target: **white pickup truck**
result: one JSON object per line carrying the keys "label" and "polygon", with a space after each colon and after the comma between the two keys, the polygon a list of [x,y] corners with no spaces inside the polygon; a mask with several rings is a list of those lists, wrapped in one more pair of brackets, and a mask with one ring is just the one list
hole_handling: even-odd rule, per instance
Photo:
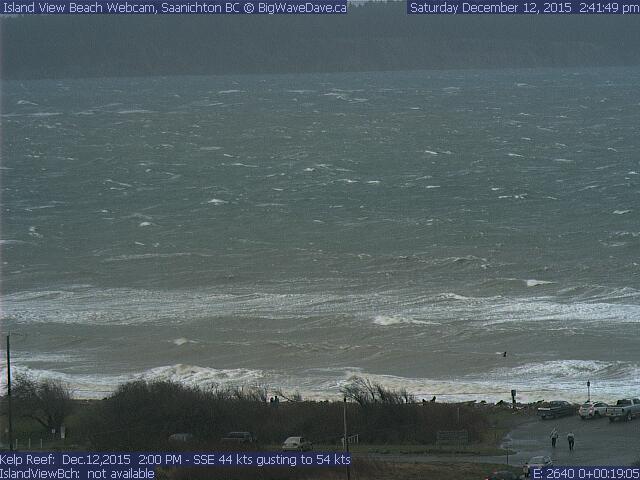
{"label": "white pickup truck", "polygon": [[640,416],[640,399],[634,398],[632,399],[621,399],[617,401],[615,406],[606,407],[605,416],[609,418],[610,422],[612,422],[618,419],[623,419],[630,422],[635,416]]}

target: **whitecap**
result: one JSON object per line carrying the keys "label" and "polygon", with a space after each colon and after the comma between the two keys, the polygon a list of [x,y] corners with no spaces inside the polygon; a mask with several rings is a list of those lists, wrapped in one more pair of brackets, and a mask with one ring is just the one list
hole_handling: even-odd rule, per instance
{"label": "whitecap", "polygon": [[106,179],[105,182],[106,183],[108,182],[113,184],[129,188],[133,187],[132,186],[132,185],[127,183],[115,181],[111,179]]}
{"label": "whitecap", "polygon": [[121,110],[116,113],[123,115],[136,114],[140,114],[153,113],[152,111],[144,109],[130,109],[126,110]]}
{"label": "whitecap", "polygon": [[617,210],[613,211],[613,214],[621,215],[630,213],[632,211],[627,209],[628,210]]}
{"label": "whitecap", "polygon": [[523,155],[515,153],[508,152],[508,156],[513,157],[523,157]]}
{"label": "whitecap", "polygon": [[516,376],[521,376],[526,378],[547,377],[549,372],[553,372],[554,376],[574,378],[577,380],[587,377],[618,377],[631,374],[637,374],[638,367],[636,365],[619,362],[608,362],[596,360],[578,360],[568,359],[566,360],[554,360],[542,362],[535,362],[511,368],[510,372]]}
{"label": "whitecap", "polygon": [[469,297],[468,297],[451,292],[446,292],[438,294],[434,298],[434,299],[439,300],[453,300],[464,301],[469,300]]}
{"label": "whitecap", "polygon": [[532,279],[527,279],[529,280],[525,280],[526,286],[529,287],[533,287],[543,285],[552,284],[556,282],[540,280]]}
{"label": "whitecap", "polygon": [[240,163],[241,162],[236,162],[231,164],[233,166],[238,166],[250,168],[258,168],[258,166],[256,165]]}
{"label": "whitecap", "polygon": [[36,238],[43,238],[43,235],[37,232],[37,227],[33,226],[30,226],[28,230],[29,231],[29,235]]}
{"label": "whitecap", "polygon": [[218,91],[218,94],[226,94],[237,93],[241,93],[244,91],[240,90],[234,89],[230,89],[228,90],[224,90]]}
{"label": "whitecap", "polygon": [[[115,257],[111,257],[104,260],[106,262],[126,262],[134,260],[145,260],[165,258],[186,257],[196,256],[199,257],[208,257],[211,255],[201,254],[197,254],[189,252],[177,252],[173,253],[154,253],[136,254],[120,255]],[[153,247],[157,247],[160,245],[154,242]]]}
{"label": "whitecap", "polygon": [[324,94],[324,96],[330,96],[343,100],[347,100],[347,96],[343,94],[332,92]]}
{"label": "whitecap", "polygon": [[139,225],[139,227],[144,227],[151,226],[154,224],[150,222],[148,222],[144,221],[146,222],[141,222]]}
{"label": "whitecap", "polygon": [[428,185],[424,188],[428,189],[432,189],[441,188],[441,186],[439,185]]}
{"label": "whitecap", "polygon": [[[217,369],[185,364],[177,364],[158,367],[136,373],[116,375],[72,375],[51,370],[32,369],[18,365],[15,367],[18,372],[35,379],[58,379],[68,385],[74,398],[102,398],[114,392],[118,386],[128,382],[137,380],[150,381],[168,381],[190,386],[205,388],[214,388],[221,385],[238,386],[259,384],[265,377],[263,370],[242,368],[230,369]],[[3,368],[0,372],[7,371]]]}
{"label": "whitecap", "polygon": [[413,319],[415,318],[401,316],[397,315],[379,315],[374,318],[373,323],[380,326],[407,325],[413,324],[424,325],[439,325],[439,323],[435,322]]}
{"label": "whitecap", "polygon": [[426,150],[423,152],[431,155],[438,155],[438,152],[429,150]]}
{"label": "whitecap", "polygon": [[30,207],[26,207],[25,210],[26,211],[42,210],[43,209],[55,208],[58,206],[58,202],[55,203],[51,205],[43,205]]}
{"label": "whitecap", "polygon": [[262,371],[242,368],[232,369],[216,369],[184,364],[177,364],[175,365],[154,368],[135,376],[143,379],[164,380],[193,385],[205,385],[214,386],[220,383],[245,383],[259,381],[264,375]]}
{"label": "whitecap", "polygon": [[206,203],[210,204],[219,205],[227,204],[229,202],[220,199],[214,198],[212,199],[211,199]]}
{"label": "whitecap", "polygon": [[38,104],[37,103],[26,100],[18,100],[17,104],[20,105],[27,105],[38,106]]}
{"label": "whitecap", "polygon": [[222,149],[222,147],[216,146],[202,146],[204,147],[200,147],[199,150],[204,151],[213,151]]}

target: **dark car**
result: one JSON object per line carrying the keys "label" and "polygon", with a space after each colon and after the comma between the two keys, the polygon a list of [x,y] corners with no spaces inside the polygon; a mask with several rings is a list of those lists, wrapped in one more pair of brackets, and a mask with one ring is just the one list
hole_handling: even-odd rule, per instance
{"label": "dark car", "polygon": [[488,480],[519,480],[521,477],[514,473],[510,471],[495,471],[485,479]]}
{"label": "dark car", "polygon": [[169,440],[170,442],[179,443],[186,443],[190,442],[194,440],[194,435],[190,433],[176,433],[169,436]]}
{"label": "dark car", "polygon": [[542,419],[551,418],[555,418],[563,416],[573,415],[575,411],[574,406],[566,401],[558,400],[546,403],[537,409],[537,415]]}
{"label": "dark car", "polygon": [[250,432],[230,432],[222,438],[221,441],[227,443],[257,443],[257,438]]}

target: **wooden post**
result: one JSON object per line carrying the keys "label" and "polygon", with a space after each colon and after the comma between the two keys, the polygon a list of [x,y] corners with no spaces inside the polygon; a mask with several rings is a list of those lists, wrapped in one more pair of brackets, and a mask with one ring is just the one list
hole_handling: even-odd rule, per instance
{"label": "wooden post", "polygon": [[13,450],[13,435],[12,412],[12,406],[11,383],[11,372],[10,349],[10,336],[11,335],[7,334],[6,339],[6,349],[7,371],[7,390],[8,412],[8,439],[9,447],[10,451]]}

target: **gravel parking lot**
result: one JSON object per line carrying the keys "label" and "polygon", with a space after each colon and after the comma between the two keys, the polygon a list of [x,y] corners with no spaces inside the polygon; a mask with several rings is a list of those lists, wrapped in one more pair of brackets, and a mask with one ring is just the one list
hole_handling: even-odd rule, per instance
{"label": "gravel parking lot", "polygon": [[[555,466],[583,466],[610,465],[627,466],[640,461],[640,418],[630,422],[617,422],[611,423],[605,418],[582,420],[576,415],[552,420],[542,420],[534,418],[520,425],[510,432],[501,446],[516,452],[512,455],[493,456],[437,454],[417,455],[394,455],[368,454],[368,458],[385,461],[420,463],[444,462],[455,463],[475,463],[508,464],[521,467],[531,456],[550,455]],[[551,446],[550,433],[555,426],[560,434],[555,450]],[[569,430],[575,434],[574,451],[570,453],[566,437]]]}
{"label": "gravel parking lot", "polygon": [[[535,420],[522,424],[510,433],[502,446],[518,452],[510,458],[509,464],[522,464],[533,455],[551,455],[554,465],[629,465],[640,460],[640,449],[638,445],[640,438],[640,418],[630,422],[610,422],[605,418],[582,420],[577,415],[551,420]],[[559,437],[556,449],[551,448],[550,433],[555,426],[558,430]],[[570,453],[566,436],[569,431],[573,431],[575,438],[574,451]]]}

